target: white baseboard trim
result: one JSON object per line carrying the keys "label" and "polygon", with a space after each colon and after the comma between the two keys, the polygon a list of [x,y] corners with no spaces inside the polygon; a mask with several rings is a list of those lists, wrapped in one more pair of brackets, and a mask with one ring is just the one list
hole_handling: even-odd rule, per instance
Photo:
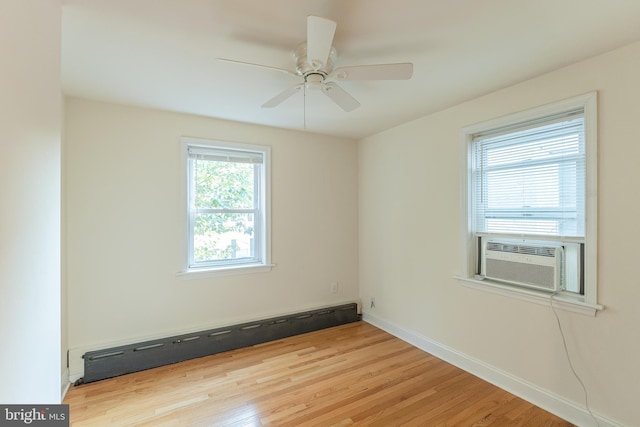
{"label": "white baseboard trim", "polygon": [[525,400],[578,426],[611,427],[623,427],[623,425],[597,414],[593,414],[597,421],[589,413],[586,408],[553,393],[521,379],[511,374],[412,331],[403,328],[391,322],[370,313],[363,312],[363,320],[428,353],[433,355]]}
{"label": "white baseboard trim", "polygon": [[75,384],[74,383],[84,377],[83,376],[82,374],[76,374],[74,375],[70,375],[69,379],[69,383],[71,384]]}

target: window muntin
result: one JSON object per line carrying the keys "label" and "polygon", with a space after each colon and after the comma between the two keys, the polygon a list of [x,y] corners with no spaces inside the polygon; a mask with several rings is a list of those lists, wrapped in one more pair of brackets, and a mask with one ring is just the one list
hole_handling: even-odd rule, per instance
{"label": "window muntin", "polygon": [[215,145],[192,144],[187,144],[188,180],[187,184],[188,204],[188,249],[187,271],[198,271],[234,267],[268,265],[267,241],[266,180],[268,163],[268,150],[264,148],[241,146],[234,148],[233,144]]}

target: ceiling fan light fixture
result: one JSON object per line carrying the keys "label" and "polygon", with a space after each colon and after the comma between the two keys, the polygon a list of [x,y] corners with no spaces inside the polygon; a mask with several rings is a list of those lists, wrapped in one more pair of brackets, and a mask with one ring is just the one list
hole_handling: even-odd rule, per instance
{"label": "ceiling fan light fixture", "polygon": [[314,90],[320,90],[326,76],[320,73],[312,73],[305,75],[305,85],[307,89]]}
{"label": "ceiling fan light fixture", "polygon": [[321,73],[310,73],[305,76],[305,81],[310,84],[319,84],[323,82],[326,76]]}

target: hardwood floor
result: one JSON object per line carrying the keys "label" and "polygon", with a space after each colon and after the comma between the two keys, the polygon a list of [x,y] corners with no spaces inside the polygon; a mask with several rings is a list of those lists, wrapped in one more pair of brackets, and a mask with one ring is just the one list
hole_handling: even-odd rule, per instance
{"label": "hardwood floor", "polygon": [[365,322],[350,324],[132,374],[70,388],[64,402],[70,404],[71,426],[362,426],[567,426],[571,424],[422,351]]}

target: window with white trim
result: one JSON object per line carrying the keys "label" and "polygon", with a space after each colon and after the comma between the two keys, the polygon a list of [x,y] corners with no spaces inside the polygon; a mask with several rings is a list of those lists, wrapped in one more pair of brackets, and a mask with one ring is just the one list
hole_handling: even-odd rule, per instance
{"label": "window with white trim", "polygon": [[183,146],[186,156],[187,241],[186,272],[213,271],[269,266],[269,212],[268,208],[269,186],[269,147],[183,138]]}
{"label": "window with white trim", "polygon": [[596,215],[596,94],[592,93],[521,113],[472,126],[463,129],[463,150],[465,157],[463,202],[464,212],[462,220],[465,252],[462,278],[475,285],[506,293],[565,301],[593,312],[601,308],[596,301],[597,222]]}

